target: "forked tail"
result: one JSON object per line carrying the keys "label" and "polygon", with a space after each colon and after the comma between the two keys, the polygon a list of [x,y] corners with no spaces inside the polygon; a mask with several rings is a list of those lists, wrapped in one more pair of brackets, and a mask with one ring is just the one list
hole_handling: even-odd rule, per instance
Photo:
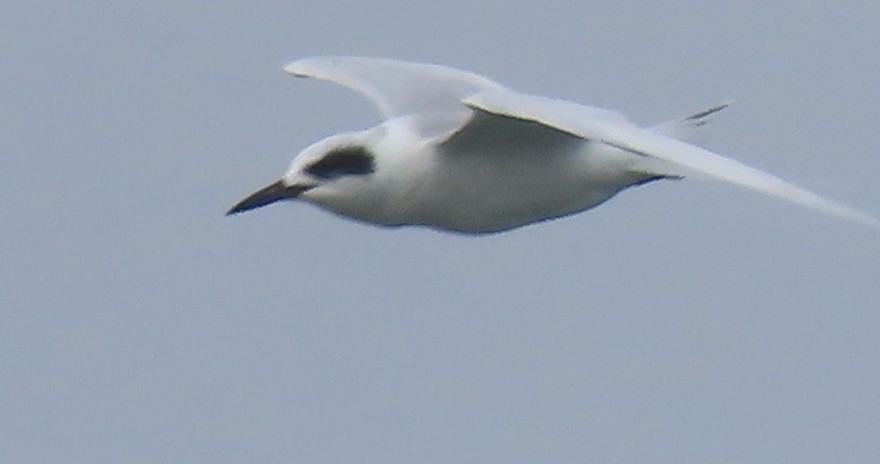
{"label": "forked tail", "polygon": [[732,102],[726,102],[719,105],[704,109],[687,117],[663,122],[659,124],[652,126],[651,130],[688,143],[699,145],[703,142],[700,129],[709,122],[714,115],[729,106]]}

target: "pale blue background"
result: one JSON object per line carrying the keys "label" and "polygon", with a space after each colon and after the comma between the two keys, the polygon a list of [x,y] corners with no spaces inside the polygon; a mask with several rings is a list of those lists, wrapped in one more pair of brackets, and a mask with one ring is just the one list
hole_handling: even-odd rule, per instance
{"label": "pale blue background", "polygon": [[697,180],[651,185],[624,194],[586,214],[501,235],[471,238],[417,229],[390,231],[346,221],[301,204],[281,205],[233,218],[222,216],[231,203],[278,177],[298,150],[327,134],[373,125],[378,118],[368,103],[342,88],[288,77],[280,66],[297,57],[325,54],[365,54],[443,63],[486,74],[517,89],[617,108],[645,125],[733,98],[736,102],[709,130],[713,148],[839,200],[880,215],[880,3],[874,1],[480,2],[216,2],[211,3],[5,0],[0,19],[0,449],[2,463],[100,462],[113,463],[533,463],[880,462],[880,233],[726,185]]}

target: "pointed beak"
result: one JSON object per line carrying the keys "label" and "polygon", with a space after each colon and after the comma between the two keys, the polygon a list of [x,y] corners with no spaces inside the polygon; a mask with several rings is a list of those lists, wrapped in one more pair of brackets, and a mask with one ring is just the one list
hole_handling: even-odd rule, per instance
{"label": "pointed beak", "polygon": [[243,212],[261,207],[283,200],[296,198],[302,193],[313,187],[311,186],[285,186],[281,180],[261,189],[245,198],[232,207],[226,214],[227,216]]}

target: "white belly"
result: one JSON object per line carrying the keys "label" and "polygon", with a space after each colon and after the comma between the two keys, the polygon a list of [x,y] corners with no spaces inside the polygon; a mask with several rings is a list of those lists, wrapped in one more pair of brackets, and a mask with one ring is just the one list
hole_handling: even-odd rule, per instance
{"label": "white belly", "polygon": [[583,211],[599,205],[627,187],[645,180],[650,175],[634,174],[629,168],[639,160],[636,156],[604,145],[585,142],[566,153],[509,153],[486,156],[482,154],[462,154],[451,159],[443,158],[444,154],[439,154],[430,179],[413,191],[407,205],[404,223],[425,225],[441,229],[470,233],[488,233],[506,230]]}

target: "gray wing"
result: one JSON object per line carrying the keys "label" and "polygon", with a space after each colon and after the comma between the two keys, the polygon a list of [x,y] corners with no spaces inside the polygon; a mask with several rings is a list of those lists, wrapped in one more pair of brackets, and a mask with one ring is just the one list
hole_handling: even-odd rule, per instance
{"label": "gray wing", "polygon": [[536,122],[514,118],[501,117],[487,112],[468,109],[467,117],[460,122],[457,128],[446,133],[438,133],[439,148],[445,156],[462,156],[462,155],[487,157],[498,156],[497,162],[504,162],[513,157],[524,154],[531,156],[538,154],[546,159],[560,153],[567,153],[569,147],[574,147],[583,143],[583,139],[573,135]]}
{"label": "gray wing", "polygon": [[597,141],[646,157],[646,167],[659,166],[670,171],[679,170],[700,174],[784,199],[876,228],[880,228],[880,220],[868,214],[828,199],[784,181],[776,177],[710,151],[634,125],[622,117],[616,117],[614,113],[565,101],[501,90],[478,93],[465,98],[464,103],[474,109],[498,117],[533,122],[584,139]]}
{"label": "gray wing", "polygon": [[479,92],[503,90],[501,85],[479,75],[439,65],[414,63],[377,58],[357,57],[315,57],[298,60],[286,65],[284,70],[295,76],[315,78],[335,83],[359,92],[375,104],[384,117],[389,119],[407,115],[467,110],[461,101],[469,95]]}

